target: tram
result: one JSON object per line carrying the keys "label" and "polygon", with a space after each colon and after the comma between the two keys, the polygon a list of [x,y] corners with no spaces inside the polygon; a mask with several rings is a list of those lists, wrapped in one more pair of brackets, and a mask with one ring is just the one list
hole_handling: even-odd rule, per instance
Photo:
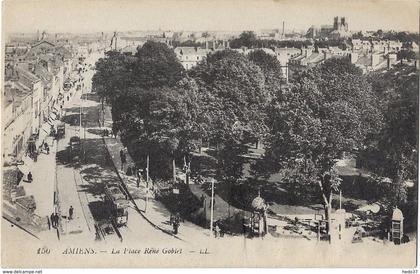
{"label": "tram", "polygon": [[128,218],[128,213],[127,208],[129,203],[126,198],[125,194],[121,190],[119,186],[115,185],[110,185],[105,187],[105,201],[108,211],[109,215],[108,215],[117,226],[122,226],[127,224]]}

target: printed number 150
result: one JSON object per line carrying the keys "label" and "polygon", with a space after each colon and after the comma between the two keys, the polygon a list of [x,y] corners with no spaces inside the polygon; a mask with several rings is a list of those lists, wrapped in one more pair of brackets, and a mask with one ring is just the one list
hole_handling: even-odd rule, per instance
{"label": "printed number 150", "polygon": [[50,254],[50,249],[45,247],[41,247],[43,248],[38,248],[37,253],[38,254],[44,255],[46,254]]}

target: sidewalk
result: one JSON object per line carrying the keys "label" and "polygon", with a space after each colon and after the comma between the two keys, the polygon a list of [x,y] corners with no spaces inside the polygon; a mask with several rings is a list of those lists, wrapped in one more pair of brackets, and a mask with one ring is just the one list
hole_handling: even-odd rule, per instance
{"label": "sidewalk", "polygon": [[36,207],[35,213],[41,217],[49,216],[54,210],[54,190],[56,165],[55,161],[57,146],[56,141],[52,140],[52,137],[47,137],[45,141],[49,144],[50,150],[49,155],[43,152],[38,156],[37,163],[28,157],[24,157],[24,160],[33,176],[33,182],[29,183],[22,181],[22,185],[23,185],[27,195],[32,195],[35,197]]}
{"label": "sidewalk", "polygon": [[[124,148],[121,142],[118,138],[108,137],[104,137],[103,139],[106,145],[108,151],[116,169],[118,172],[119,176],[127,188],[134,201],[135,205],[139,210],[141,215],[152,225],[166,233],[173,235],[173,229],[169,221],[171,214],[161,202],[155,200],[150,194],[148,199],[147,208],[145,199],[146,195],[146,182],[143,180],[137,188],[136,177],[134,176],[127,176],[125,172],[127,166],[134,166],[134,163],[129,154],[126,152],[127,159],[127,163],[123,172],[121,169],[120,150]],[[184,221],[181,225],[179,232],[176,236],[182,240],[190,240],[193,238],[209,237],[207,230],[188,221]],[[112,125],[112,120],[110,110],[108,106],[105,109],[105,125],[108,126]]]}

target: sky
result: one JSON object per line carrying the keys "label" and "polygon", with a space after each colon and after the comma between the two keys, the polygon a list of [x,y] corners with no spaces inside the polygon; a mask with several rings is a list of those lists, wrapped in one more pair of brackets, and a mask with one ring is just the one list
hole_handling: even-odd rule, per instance
{"label": "sky", "polygon": [[13,32],[34,32],[38,30],[50,32],[86,32],[109,31],[146,30],[208,30],[213,31],[220,30],[231,31],[254,30],[276,28],[281,28],[284,20],[286,29],[307,30],[311,25],[332,24],[334,16],[346,16],[351,30],[394,30],[419,31],[419,1],[413,0],[264,0],[117,0],[3,0],[3,28],[6,33]]}

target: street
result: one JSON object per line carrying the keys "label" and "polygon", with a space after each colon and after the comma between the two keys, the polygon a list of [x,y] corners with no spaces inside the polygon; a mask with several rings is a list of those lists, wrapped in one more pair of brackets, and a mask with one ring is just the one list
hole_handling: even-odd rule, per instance
{"label": "street", "polygon": [[[65,115],[61,118],[66,124],[66,133],[64,138],[58,141],[57,158],[57,183],[61,221],[61,240],[68,242],[94,242],[96,235],[95,225],[104,221],[104,187],[108,184],[119,184],[119,179],[101,136],[102,131],[99,127],[99,113],[101,105],[94,95],[87,92],[83,95],[80,89],[64,107]],[[132,203],[128,208],[128,222],[126,226],[118,228],[121,239],[114,233],[106,234],[104,238],[105,242],[129,242],[138,241],[143,243],[148,242],[156,244],[179,240],[155,228],[142,217]],[[69,156],[68,144],[72,136],[80,136],[82,150],[85,156],[85,160],[80,162],[76,159],[71,160]],[[89,87],[93,72],[88,70],[84,79],[85,87]],[[68,220],[68,211],[71,205],[74,209],[74,216],[72,220]],[[82,129],[80,129],[80,106],[82,110]]]}

